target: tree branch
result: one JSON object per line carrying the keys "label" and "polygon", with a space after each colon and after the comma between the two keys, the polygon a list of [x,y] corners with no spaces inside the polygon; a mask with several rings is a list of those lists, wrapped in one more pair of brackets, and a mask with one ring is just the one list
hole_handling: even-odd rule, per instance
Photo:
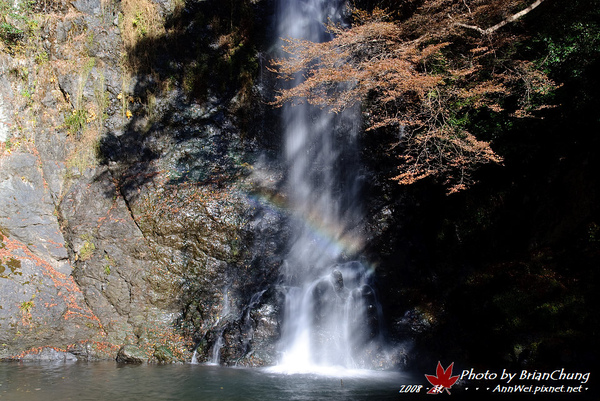
{"label": "tree branch", "polygon": [[513,22],[532,11],[534,9],[538,7],[544,0],[537,0],[526,8],[519,12],[513,15],[493,26],[486,29],[483,29],[477,26],[460,23],[455,23],[455,25],[463,27],[468,29],[472,29],[477,31],[484,35],[488,35],[492,33],[506,25]]}

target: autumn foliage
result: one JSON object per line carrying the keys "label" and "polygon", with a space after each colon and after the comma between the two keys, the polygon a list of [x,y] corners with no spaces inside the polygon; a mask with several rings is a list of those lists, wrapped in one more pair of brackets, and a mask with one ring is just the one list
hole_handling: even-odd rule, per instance
{"label": "autumn foliage", "polygon": [[[443,182],[451,193],[465,188],[474,182],[472,172],[483,163],[502,163],[502,158],[494,152],[489,142],[478,139],[479,132],[471,132],[467,124],[469,113],[484,107],[496,113],[504,112],[512,118],[531,116],[536,109],[535,96],[549,92],[555,84],[529,61],[502,56],[504,49],[524,37],[511,32],[506,25],[526,14],[532,2],[523,0],[465,1],[427,0],[409,12],[388,12],[378,9],[369,12],[353,10],[353,24],[348,28],[329,24],[326,29],[333,35],[330,41],[319,43],[286,38],[283,50],[291,56],[272,61],[272,66],[282,79],[297,81],[294,87],[280,90],[273,103],[278,106],[306,102],[337,113],[357,104],[362,104],[367,131],[393,130],[399,142],[390,144],[389,152],[399,158],[398,174],[392,178],[403,184],[409,184],[426,177],[433,177]],[[511,110],[505,110],[504,102],[506,98],[516,99]]]}

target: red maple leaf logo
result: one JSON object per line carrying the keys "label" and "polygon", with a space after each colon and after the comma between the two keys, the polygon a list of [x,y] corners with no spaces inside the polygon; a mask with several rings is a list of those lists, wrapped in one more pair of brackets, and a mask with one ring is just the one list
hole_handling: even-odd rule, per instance
{"label": "red maple leaf logo", "polygon": [[429,390],[427,394],[439,394],[445,390],[449,395],[450,393],[449,389],[455,384],[459,377],[460,376],[452,376],[453,361],[446,370],[444,370],[439,360],[436,371],[436,375],[425,375],[428,381],[434,386]]}

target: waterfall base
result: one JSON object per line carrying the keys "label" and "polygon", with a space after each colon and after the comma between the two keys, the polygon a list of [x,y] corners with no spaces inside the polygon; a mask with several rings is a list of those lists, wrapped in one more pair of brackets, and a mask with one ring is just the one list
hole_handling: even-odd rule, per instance
{"label": "waterfall base", "polygon": [[383,359],[387,359],[383,352],[384,348],[382,332],[382,312],[371,283],[372,272],[359,262],[354,261],[341,264],[335,264],[319,270],[314,279],[295,286],[289,285],[284,287],[285,297],[284,318],[281,343],[285,346],[280,363],[274,370],[291,373],[310,373],[328,374],[332,372],[339,374],[341,370],[372,369],[387,365]]}

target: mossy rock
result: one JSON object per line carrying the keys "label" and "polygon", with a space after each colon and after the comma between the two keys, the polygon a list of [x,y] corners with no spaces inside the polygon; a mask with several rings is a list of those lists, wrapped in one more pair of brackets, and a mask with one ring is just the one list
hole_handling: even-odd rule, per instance
{"label": "mossy rock", "polygon": [[117,355],[116,360],[119,363],[140,364],[147,361],[147,357],[143,349],[135,345],[128,344],[121,347]]}
{"label": "mossy rock", "polygon": [[154,357],[156,358],[158,362],[163,363],[170,363],[174,362],[175,358],[174,358],[173,354],[169,348],[165,346],[161,346],[157,348],[156,348],[154,353]]}

